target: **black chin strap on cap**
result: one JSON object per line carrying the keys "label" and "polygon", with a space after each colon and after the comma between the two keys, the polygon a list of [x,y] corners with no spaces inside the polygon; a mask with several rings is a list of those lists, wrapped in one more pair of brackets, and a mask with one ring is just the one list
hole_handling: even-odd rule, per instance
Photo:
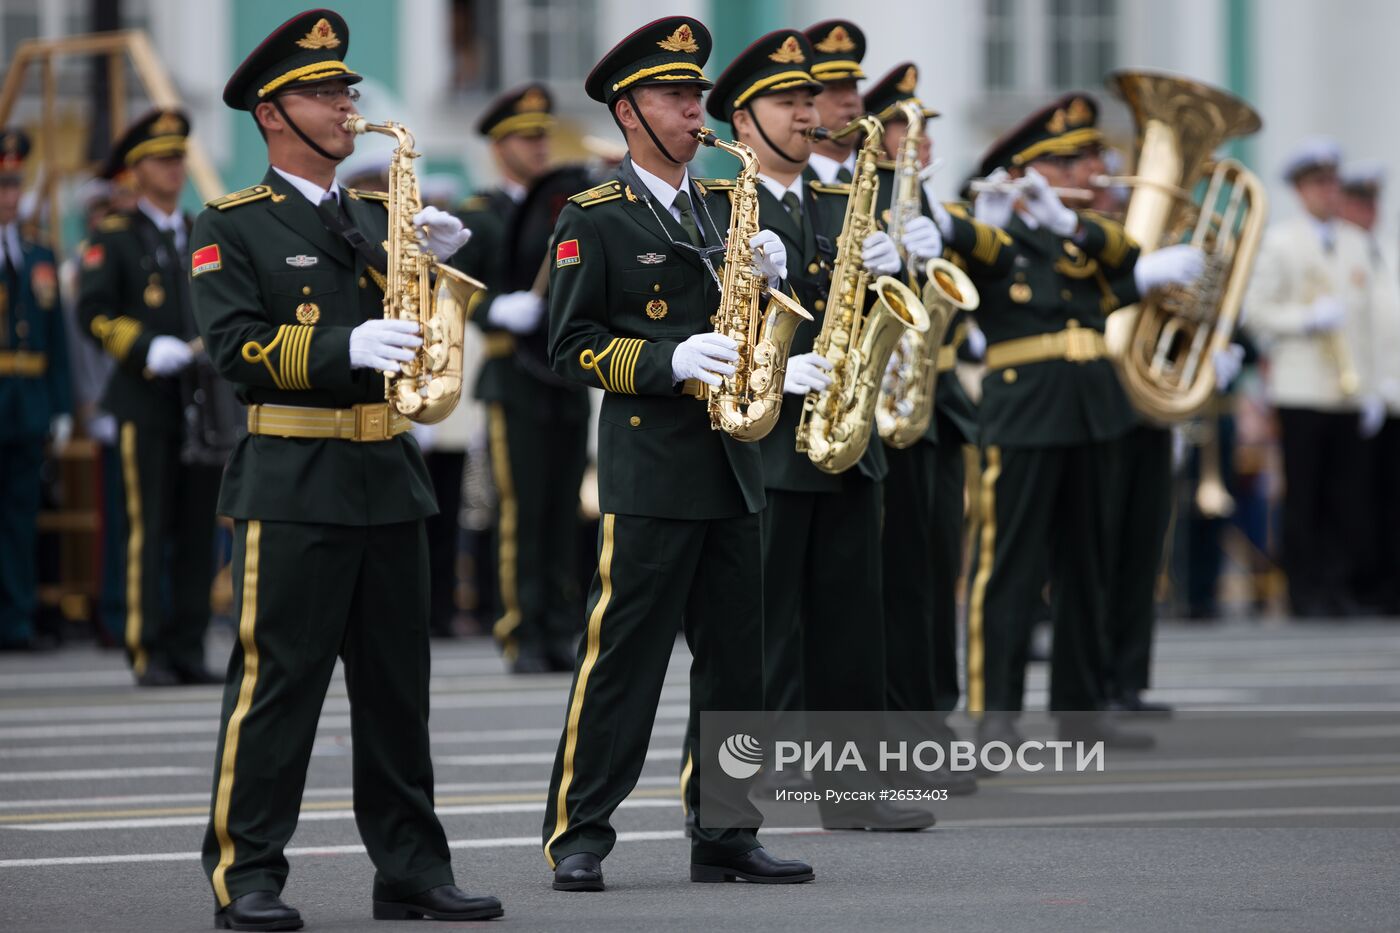
{"label": "black chin strap on cap", "polygon": [[649,125],[641,111],[630,89],[624,92],[624,96],[630,104],[639,123],[643,127],[658,150],[665,158],[675,164],[684,164],[679,160],[674,158],[664,146]]}
{"label": "black chin strap on cap", "polygon": [[804,164],[805,160],[794,158],[781,148],[777,146],[765,131],[753,110],[749,107],[745,107],[756,130],[767,146],[788,162],[795,165]]}
{"label": "black chin strap on cap", "polygon": [[315,142],[306,134],[300,128],[289,116],[278,97],[274,97],[271,102],[287,124],[304,143],[323,158],[333,162],[340,162],[341,158],[331,154]]}

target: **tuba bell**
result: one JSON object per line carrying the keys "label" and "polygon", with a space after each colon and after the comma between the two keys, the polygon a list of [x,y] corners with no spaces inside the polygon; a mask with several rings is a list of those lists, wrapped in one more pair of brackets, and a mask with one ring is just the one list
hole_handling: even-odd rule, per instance
{"label": "tuba bell", "polygon": [[1120,71],[1110,75],[1109,86],[1132,110],[1136,128],[1136,175],[1105,181],[1133,187],[1123,227],[1145,252],[1184,241],[1203,249],[1207,260],[1202,278],[1192,286],[1167,288],[1136,305],[1114,311],[1108,318],[1105,336],[1108,354],[1135,409],[1160,422],[1175,422],[1201,411],[1216,389],[1211,353],[1229,346],[1268,213],[1266,192],[1258,177],[1234,159],[1211,160],[1212,152],[1227,139],[1257,132],[1262,122],[1250,105],[1221,90],[1189,80],[1145,71]]}

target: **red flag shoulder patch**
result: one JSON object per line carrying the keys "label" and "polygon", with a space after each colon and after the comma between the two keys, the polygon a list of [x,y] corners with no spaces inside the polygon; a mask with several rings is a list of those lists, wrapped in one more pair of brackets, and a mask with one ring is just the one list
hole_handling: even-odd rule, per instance
{"label": "red flag shoulder patch", "polygon": [[577,238],[558,243],[556,250],[556,268],[579,264],[581,260]]}
{"label": "red flag shoulder patch", "polygon": [[205,272],[214,271],[221,269],[221,257],[218,245],[214,244],[196,250],[192,255],[192,277],[197,276]]}
{"label": "red flag shoulder patch", "polygon": [[84,252],[82,258],[82,267],[90,269],[99,267],[103,264],[105,257],[105,246],[102,244],[92,244]]}

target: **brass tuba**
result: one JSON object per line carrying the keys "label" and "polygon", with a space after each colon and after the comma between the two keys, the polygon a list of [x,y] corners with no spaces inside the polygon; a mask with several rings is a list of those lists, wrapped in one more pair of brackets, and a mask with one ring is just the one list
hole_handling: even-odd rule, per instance
{"label": "brass tuba", "polygon": [[412,134],[402,125],[391,122],[376,125],[354,114],[343,124],[348,131],[360,134],[373,132],[393,137],[399,143],[391,156],[388,185],[388,238],[384,245],[388,259],[383,301],[385,318],[418,322],[423,343],[415,352],[415,359],[400,364],[400,372],[385,375],[385,397],[402,415],[420,424],[434,424],[447,417],[457,403],[462,390],[465,325],[469,309],[485,286],[459,270],[438,262],[419,242],[411,219],[423,208],[412,160],[418,158]]}
{"label": "brass tuba", "polygon": [[[967,274],[948,261],[936,258],[928,261],[923,271],[925,283],[921,298],[931,322],[926,332],[906,329],[891,356],[890,371],[886,374],[875,413],[877,430],[885,443],[900,450],[909,447],[924,435],[934,412],[938,357],[947,327],[958,310],[975,310],[979,303],[978,293]],[[924,121],[922,106],[911,99],[895,105],[908,122],[908,130],[896,158],[888,233],[899,243],[905,226],[922,213],[922,189],[918,156]]]}
{"label": "brass tuba", "polygon": [[739,159],[742,165],[731,198],[732,208],[726,243],[720,305],[712,319],[715,332],[737,341],[739,357],[734,375],[723,377],[720,387],[701,384],[713,427],[741,441],[756,441],[769,434],[779,418],[787,360],[798,324],[813,320],[801,305],[785,294],[769,288],[765,277],[755,270],[749,241],[759,230],[759,207],[757,189],[758,160],[751,148],[741,143],[719,140],[713,131],[703,127],[696,135],[703,144],[724,150]]}
{"label": "brass tuba", "polygon": [[1262,122],[1251,106],[1221,90],[1189,80],[1145,71],[1119,71],[1110,76],[1109,86],[1132,110],[1136,127],[1136,175],[1103,181],[1134,186],[1123,226],[1144,252],[1185,241],[1204,250],[1207,259],[1202,279],[1190,287],[1166,289],[1136,305],[1114,311],[1108,318],[1104,339],[1129,399],[1142,414],[1163,422],[1177,421],[1199,412],[1216,390],[1211,353],[1229,346],[1266,219],[1267,195],[1257,176],[1233,159],[1211,160],[1211,154],[1225,139],[1257,132]]}
{"label": "brass tuba", "polygon": [[836,139],[863,131],[865,139],[857,158],[841,233],[837,242],[835,266],[821,329],[815,340],[813,349],[832,363],[831,384],[823,391],[806,394],[795,444],[820,471],[834,474],[842,472],[858,462],[868,445],[884,373],[893,349],[905,330],[929,331],[929,316],[913,291],[892,276],[881,276],[872,284],[877,296],[873,305],[866,311],[869,276],[862,263],[862,242],[876,230],[877,167],[884,126],[869,115],[860,117],[829,136]]}

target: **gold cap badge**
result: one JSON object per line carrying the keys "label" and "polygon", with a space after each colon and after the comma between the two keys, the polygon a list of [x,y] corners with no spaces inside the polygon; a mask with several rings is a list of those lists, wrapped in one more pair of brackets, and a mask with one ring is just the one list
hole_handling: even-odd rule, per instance
{"label": "gold cap badge", "polygon": [[1068,121],[1070,126],[1079,126],[1093,122],[1093,112],[1085,100],[1081,98],[1075,98],[1070,105],[1067,112]]}
{"label": "gold cap badge", "polygon": [[838,24],[820,43],[815,45],[815,49],[823,53],[851,52],[855,50],[856,46],[845,27]]}
{"label": "gold cap badge", "polygon": [[796,36],[789,35],[774,53],[769,54],[769,58],[776,63],[783,64],[801,63],[806,60]]}
{"label": "gold cap badge", "polygon": [[897,91],[904,94],[912,94],[915,90],[917,86],[918,74],[916,66],[910,65],[906,70],[900,81],[896,86]]}
{"label": "gold cap badge", "polygon": [[314,50],[318,49],[337,48],[341,43],[340,38],[336,35],[332,26],[326,18],[321,18],[304,37],[296,42],[299,47]]}
{"label": "gold cap badge", "polygon": [[183,123],[177,115],[171,112],[163,112],[151,125],[150,132],[152,136],[177,135],[183,131]]}
{"label": "gold cap badge", "polygon": [[674,52],[695,53],[699,51],[699,47],[695,40],[689,24],[681,24],[667,39],[657,42],[658,46],[664,50]]}
{"label": "gold cap badge", "polygon": [[549,102],[547,97],[539,88],[531,87],[518,100],[514,110],[518,112],[540,112],[547,111],[549,107]]}
{"label": "gold cap badge", "polygon": [[1062,109],[1057,109],[1050,120],[1046,123],[1046,128],[1050,133],[1057,134],[1061,134],[1065,132],[1066,128],[1066,112]]}

